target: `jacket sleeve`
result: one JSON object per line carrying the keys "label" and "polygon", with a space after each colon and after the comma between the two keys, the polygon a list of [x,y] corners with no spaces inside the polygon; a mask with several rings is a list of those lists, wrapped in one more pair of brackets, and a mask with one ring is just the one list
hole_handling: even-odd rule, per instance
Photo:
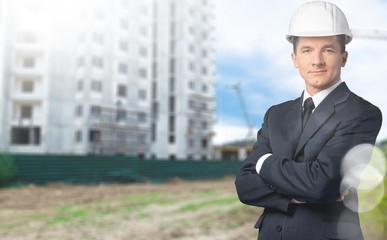
{"label": "jacket sleeve", "polygon": [[[263,164],[259,175],[262,180],[275,188],[279,195],[292,196],[298,200],[310,203],[327,203],[334,202],[340,194],[340,186],[342,178],[341,173],[341,168],[342,160],[347,152],[354,147],[360,144],[374,144],[381,126],[382,118],[380,110],[376,107],[372,107],[351,115],[348,119],[342,121],[337,127],[333,135],[323,146],[319,151],[316,159],[306,159],[302,162],[298,162],[291,159],[272,154]],[[367,153],[365,157],[370,157],[371,152]]]}
{"label": "jacket sleeve", "polygon": [[271,186],[264,181],[256,171],[256,163],[260,157],[267,153],[271,153],[271,148],[269,139],[266,133],[267,125],[267,118],[270,108],[265,116],[265,119],[262,128],[258,131],[256,144],[255,143],[251,152],[248,157],[244,162],[236,178],[235,182],[237,193],[241,202],[250,205],[268,208],[276,209],[284,212],[291,213],[291,209],[289,207],[290,197],[280,194]]}

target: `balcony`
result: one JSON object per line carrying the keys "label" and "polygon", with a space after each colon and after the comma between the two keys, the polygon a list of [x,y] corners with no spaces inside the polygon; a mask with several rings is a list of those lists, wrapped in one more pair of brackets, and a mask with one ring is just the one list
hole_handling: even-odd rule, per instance
{"label": "balcony", "polygon": [[14,67],[12,70],[13,75],[16,77],[30,76],[31,77],[38,77],[45,76],[46,74],[45,64],[31,68],[24,67],[18,66]]}
{"label": "balcony", "polygon": [[23,102],[29,102],[29,103],[33,102],[37,103],[42,101],[43,100],[45,96],[42,91],[36,91],[29,93],[19,92],[15,92],[11,94],[11,99],[12,101]]}

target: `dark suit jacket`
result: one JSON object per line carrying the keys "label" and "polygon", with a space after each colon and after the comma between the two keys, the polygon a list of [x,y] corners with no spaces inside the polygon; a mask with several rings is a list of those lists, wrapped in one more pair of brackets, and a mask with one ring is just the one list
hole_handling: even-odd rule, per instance
{"label": "dark suit jacket", "polygon": [[[279,239],[288,240],[345,239],[363,239],[360,227],[358,214],[345,207],[343,203],[335,201],[340,195],[340,186],[342,178],[340,171],[342,160],[346,153],[356,145],[366,143],[374,144],[382,123],[382,115],[378,108],[351,92],[343,82],[326,97],[314,111],[303,131],[301,125],[302,97],[271,107],[266,113],[262,127],[258,132],[257,139],[250,154],[243,164],[236,178],[236,187],[239,198],[245,204],[263,207],[264,211],[255,227],[260,229],[258,239],[267,240],[274,240]],[[255,168],[257,160],[266,153],[273,153],[264,163],[258,175]],[[305,204],[289,204],[292,198],[305,202]],[[357,200],[356,192],[353,188],[348,196]]]}

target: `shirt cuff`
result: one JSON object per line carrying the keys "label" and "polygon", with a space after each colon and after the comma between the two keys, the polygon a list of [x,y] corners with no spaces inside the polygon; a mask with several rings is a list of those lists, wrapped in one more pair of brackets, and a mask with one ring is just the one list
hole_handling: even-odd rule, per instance
{"label": "shirt cuff", "polygon": [[256,167],[256,171],[259,175],[261,169],[264,162],[268,157],[272,155],[271,153],[268,153],[260,157],[258,161],[257,162]]}

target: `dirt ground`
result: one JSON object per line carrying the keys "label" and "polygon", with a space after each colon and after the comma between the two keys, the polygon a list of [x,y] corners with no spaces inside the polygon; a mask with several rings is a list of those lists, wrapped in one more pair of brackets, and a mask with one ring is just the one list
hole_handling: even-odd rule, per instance
{"label": "dirt ground", "polygon": [[[263,209],[242,205],[236,196],[233,178],[225,178],[220,180],[208,181],[187,181],[175,180],[162,184],[118,184],[83,186],[77,185],[54,184],[45,186],[36,186],[32,185],[17,189],[0,189],[0,240],[71,240],[75,239],[90,240],[170,240],[174,239],[183,240],[249,240],[257,238],[257,231],[252,227]],[[366,240],[377,240],[386,239],[383,234],[387,228],[384,208],[361,215]]]}
{"label": "dirt ground", "polygon": [[62,204],[79,203],[85,203],[127,194],[136,194],[154,192],[181,192],[189,189],[193,191],[204,189],[221,188],[231,190],[232,186],[228,180],[232,180],[230,179],[219,181],[207,181],[189,182],[178,180],[172,180],[164,184],[154,184],[148,183],[131,184],[83,185],[53,184],[41,186],[29,185],[19,189],[0,189],[0,205],[2,208],[25,209],[30,209],[45,208]]}
{"label": "dirt ground", "polygon": [[55,239],[128,239],[138,240],[153,239],[167,240],[172,239],[191,240],[211,240],[256,239],[256,233],[253,226],[261,210],[257,208],[246,207],[237,200],[232,177],[215,181],[199,181],[189,182],[176,180],[163,184],[126,184],[87,186],[56,184],[44,186],[28,186],[18,189],[0,189],[0,239],[32,239],[36,240]]}

